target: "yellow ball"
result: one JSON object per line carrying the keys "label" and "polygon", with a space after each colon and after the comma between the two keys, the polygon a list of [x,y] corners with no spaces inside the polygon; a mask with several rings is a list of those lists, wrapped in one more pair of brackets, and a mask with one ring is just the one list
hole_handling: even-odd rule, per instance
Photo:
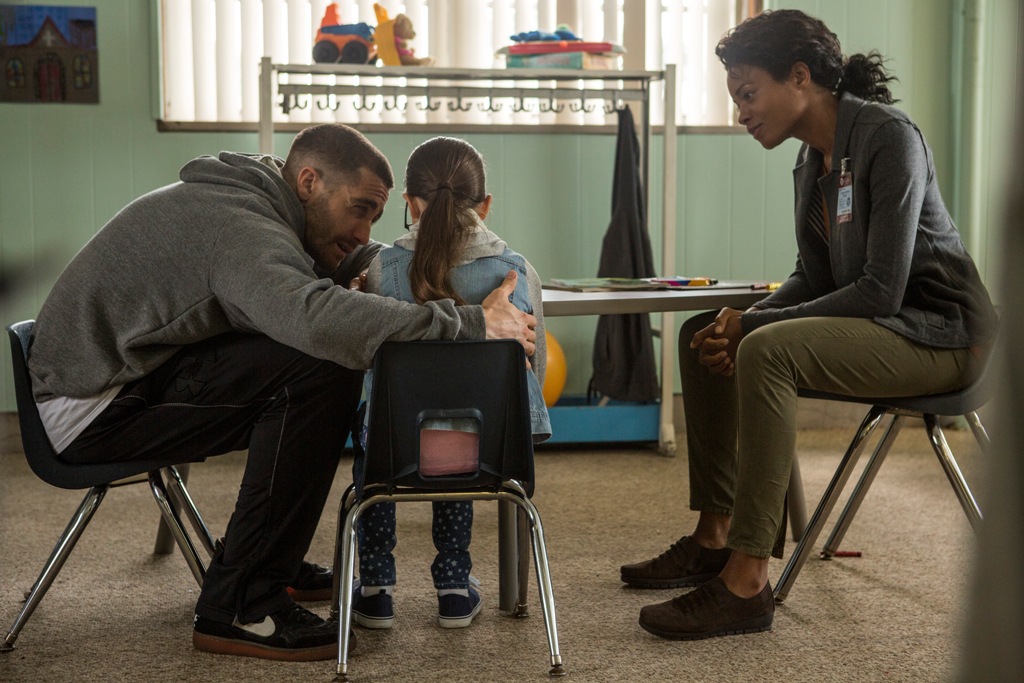
{"label": "yellow ball", "polygon": [[545,330],[546,346],[546,373],[542,391],[546,405],[550,407],[556,404],[565,386],[567,374],[566,361],[563,349],[555,338],[549,331]]}

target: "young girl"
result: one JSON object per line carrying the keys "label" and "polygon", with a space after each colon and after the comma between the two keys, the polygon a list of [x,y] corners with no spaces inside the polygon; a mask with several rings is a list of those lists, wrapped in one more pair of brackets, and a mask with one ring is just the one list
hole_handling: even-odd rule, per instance
{"label": "young girl", "polygon": [[[537,351],[531,359],[532,371],[528,376],[531,419],[535,442],[550,437],[550,424],[542,393],[546,352],[539,276],[525,258],[513,251],[484,224],[493,198],[486,191],[483,158],[471,144],[457,138],[437,137],[417,146],[407,162],[404,199],[413,222],[408,233],[380,253],[368,268],[366,290],[370,292],[416,303],[451,298],[458,304],[479,304],[504,278],[510,269],[519,273],[513,304],[536,317]],[[481,608],[481,596],[471,583],[469,550],[473,512],[472,502],[433,502],[432,536],[438,553],[430,569],[438,596],[440,627],[455,628],[468,627]],[[394,619],[393,593],[396,577],[393,549],[396,544],[394,503],[381,503],[368,508],[358,522],[359,578],[354,592],[352,613],[355,622],[367,628],[390,629]],[[372,378],[369,372],[365,381],[368,402]],[[459,432],[460,425],[446,425]]]}

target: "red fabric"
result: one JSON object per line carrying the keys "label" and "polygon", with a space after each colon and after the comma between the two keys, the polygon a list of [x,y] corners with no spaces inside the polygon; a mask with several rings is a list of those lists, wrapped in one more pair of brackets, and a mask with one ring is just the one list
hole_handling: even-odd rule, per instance
{"label": "red fabric", "polygon": [[478,469],[479,457],[479,435],[475,433],[448,430],[422,429],[420,433],[420,473],[424,476],[446,476],[475,473]]}

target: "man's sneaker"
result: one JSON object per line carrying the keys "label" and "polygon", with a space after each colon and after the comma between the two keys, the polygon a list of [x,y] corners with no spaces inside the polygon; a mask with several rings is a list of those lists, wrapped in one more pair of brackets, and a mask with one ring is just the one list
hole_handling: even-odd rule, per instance
{"label": "man's sneaker", "polygon": [[728,548],[718,549],[705,548],[688,536],[684,536],[658,557],[637,564],[623,565],[620,569],[621,580],[632,587],[656,589],[698,586],[712,579],[722,571],[731,553]]}
{"label": "man's sneaker", "polygon": [[313,563],[303,561],[298,574],[287,590],[294,601],[305,602],[331,600],[333,596],[333,570]]}
{"label": "man's sneaker", "polygon": [[439,623],[442,628],[461,628],[468,627],[472,622],[474,618],[480,611],[482,605],[481,596],[473,586],[468,586],[468,596],[453,594],[438,595],[439,611]]}
{"label": "man's sneaker", "polygon": [[[294,603],[255,623],[241,625],[237,620],[232,624],[225,624],[196,615],[194,622],[193,644],[196,649],[212,653],[245,656],[284,661],[313,661],[334,659],[338,654],[338,623],[325,620]],[[350,651],[355,646],[354,634],[350,634]]]}
{"label": "man's sneaker", "polygon": [[362,588],[358,580],[354,585],[352,596],[352,618],[354,622],[366,628],[373,629],[388,629],[392,627],[394,619],[393,597],[384,587],[380,587],[378,592],[366,596],[362,595]]}
{"label": "man's sneaker", "polygon": [[774,600],[770,582],[766,584],[760,593],[750,598],[742,598],[730,592],[720,577],[716,577],[692,591],[667,602],[642,607],[638,621],[642,628],[651,633],[664,638],[683,640],[694,640],[720,636],[753,633],[770,630],[774,613]]}

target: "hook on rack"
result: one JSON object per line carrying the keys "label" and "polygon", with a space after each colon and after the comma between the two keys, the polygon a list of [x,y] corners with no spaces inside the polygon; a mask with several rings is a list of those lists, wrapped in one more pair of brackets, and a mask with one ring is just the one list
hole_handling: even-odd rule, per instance
{"label": "hook on rack", "polygon": [[369,101],[365,89],[361,89],[359,94],[353,102],[353,108],[358,111],[372,111],[376,106],[376,101]]}
{"label": "hook on rack", "polygon": [[330,110],[337,111],[340,106],[340,100],[334,94],[329,94],[324,97],[316,100],[317,107],[322,111],[330,109]]}
{"label": "hook on rack", "polygon": [[424,103],[418,103],[417,106],[420,110],[429,111],[436,111],[440,108],[441,104],[439,101],[431,102],[431,98],[429,90],[425,90],[423,97],[424,97]]}
{"label": "hook on rack", "polygon": [[293,105],[293,108],[302,110],[309,108],[312,98],[308,99],[301,98],[300,96],[296,95]]}
{"label": "hook on rack", "polygon": [[503,104],[499,102],[495,102],[494,98],[488,96],[486,104],[481,102],[477,107],[482,111],[499,112],[503,109]]}
{"label": "hook on rack", "polygon": [[472,103],[463,101],[461,90],[456,89],[456,96],[455,101],[449,100],[448,105],[448,109],[451,111],[458,111],[467,112],[472,109]]}
{"label": "hook on rack", "polygon": [[613,91],[613,95],[609,100],[605,102],[604,109],[605,113],[610,115],[614,113],[619,109],[625,106],[625,103],[619,97],[619,91]]}
{"label": "hook on rack", "polygon": [[542,101],[539,106],[541,112],[554,112],[558,113],[563,111],[565,109],[565,105],[556,104],[556,99],[553,94],[551,94],[547,103]]}
{"label": "hook on rack", "polygon": [[396,89],[390,96],[390,98],[385,97],[382,101],[383,107],[385,110],[390,111],[396,110],[405,111],[405,105],[399,102],[399,96]]}
{"label": "hook on rack", "polygon": [[586,97],[585,93],[581,93],[580,99],[578,104],[574,102],[570,102],[569,106],[571,111],[575,113],[583,112],[586,113],[590,113],[594,111],[597,105],[586,105]]}
{"label": "hook on rack", "polygon": [[512,104],[512,111],[517,113],[524,112],[531,112],[534,110],[534,106],[526,103],[524,94],[521,89],[518,96]]}

